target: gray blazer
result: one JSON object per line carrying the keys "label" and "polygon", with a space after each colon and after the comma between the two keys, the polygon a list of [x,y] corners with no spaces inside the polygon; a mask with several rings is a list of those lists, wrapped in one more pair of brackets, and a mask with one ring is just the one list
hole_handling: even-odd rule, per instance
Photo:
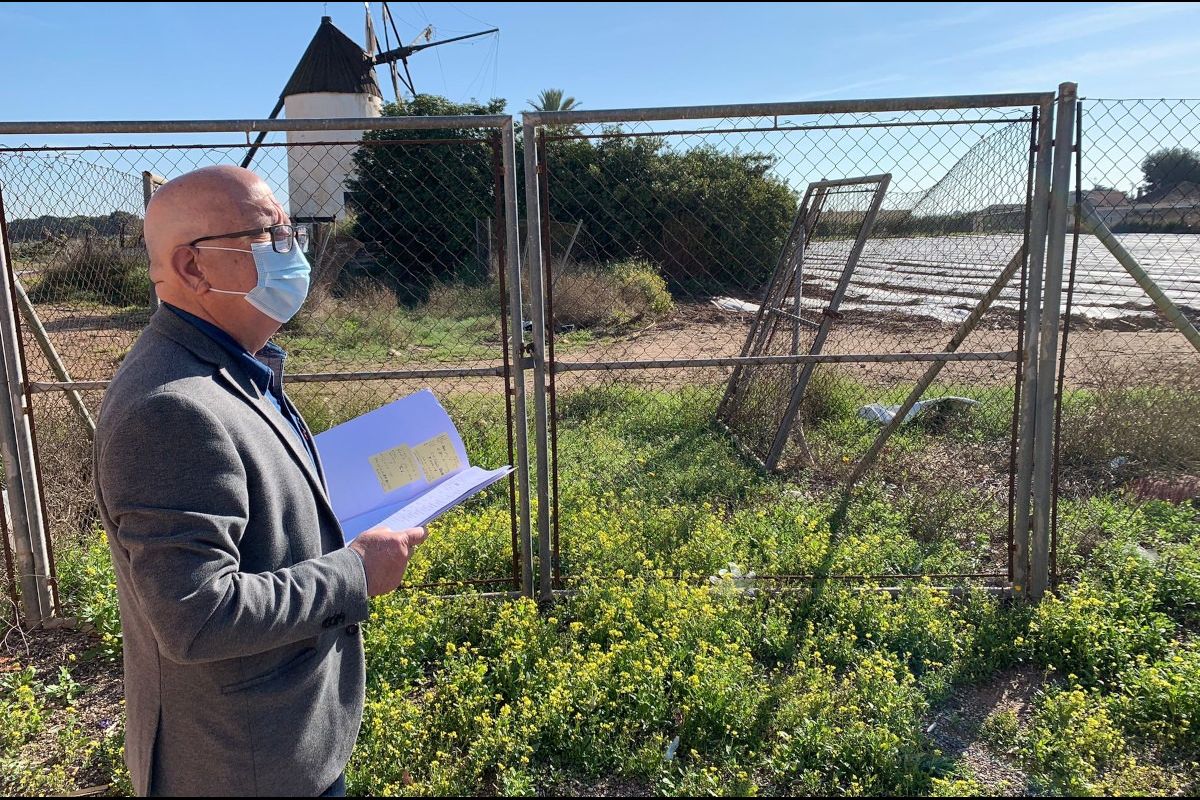
{"label": "gray blazer", "polygon": [[222,347],[168,309],[159,309],[122,364],[104,398],[95,441],[95,489],[116,572],[124,646],[126,709],[126,759],[137,794],[238,795],[317,795],[331,785],[347,763],[359,730],[364,700],[364,653],[358,623],[369,616],[366,580],[361,557],[347,548],[325,490],[319,465],[313,465],[297,435]]}

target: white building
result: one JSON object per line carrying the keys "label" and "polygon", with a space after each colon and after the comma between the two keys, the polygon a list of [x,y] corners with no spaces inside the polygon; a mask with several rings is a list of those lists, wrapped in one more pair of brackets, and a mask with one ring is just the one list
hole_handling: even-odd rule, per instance
{"label": "white building", "polygon": [[[375,75],[371,58],[355,42],[334,26],[331,17],[325,16],[282,93],[286,119],[319,118],[357,118],[380,117],[382,97]],[[353,170],[354,145],[313,145],[288,148],[290,215],[296,221],[330,221],[344,217],[346,206],[346,178]],[[286,134],[288,143],[361,141],[363,130],[338,131],[291,131]]]}

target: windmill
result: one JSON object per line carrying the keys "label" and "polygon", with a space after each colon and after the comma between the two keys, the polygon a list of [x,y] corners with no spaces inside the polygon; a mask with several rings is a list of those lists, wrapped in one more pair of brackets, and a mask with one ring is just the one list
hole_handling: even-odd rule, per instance
{"label": "windmill", "polygon": [[[369,6],[366,2],[366,51],[338,28],[329,16],[324,17],[268,117],[275,120],[283,111],[289,119],[318,118],[363,118],[380,116],[384,97],[375,73],[378,66],[388,66],[396,103],[404,103],[401,87],[413,96],[417,93],[408,61],[414,54],[438,46],[499,32],[495,28],[435,42],[433,26],[427,26],[409,45],[402,45],[398,30],[387,3],[383,3],[384,48],[380,53]],[[362,139],[362,130],[337,131],[288,131],[287,143],[300,145],[336,141],[348,144],[287,148],[290,214],[296,221],[331,222],[346,215],[345,183],[352,165],[350,141]],[[259,132],[240,165],[249,168],[269,132]]]}
{"label": "windmill", "polygon": [[[418,52],[439,46],[497,33],[500,29],[494,28],[437,41],[433,41],[434,27],[428,24],[410,44],[404,46],[387,2],[382,3],[384,49],[376,54],[379,44],[374,28],[369,2],[365,2],[367,50],[363,50],[333,24],[331,16],[322,16],[321,24],[268,117],[274,120],[287,107],[288,96],[318,93],[368,95],[383,99],[375,73],[376,66],[388,65],[396,103],[405,102],[400,90],[401,83],[412,97],[417,94],[408,59]],[[241,167],[249,167],[268,132],[259,133],[242,162]],[[344,113],[288,113],[288,118],[349,116]],[[378,108],[372,113],[365,113],[358,116],[379,116]],[[403,66],[403,76],[398,72],[397,63]],[[397,43],[396,48],[391,46],[392,35]]]}

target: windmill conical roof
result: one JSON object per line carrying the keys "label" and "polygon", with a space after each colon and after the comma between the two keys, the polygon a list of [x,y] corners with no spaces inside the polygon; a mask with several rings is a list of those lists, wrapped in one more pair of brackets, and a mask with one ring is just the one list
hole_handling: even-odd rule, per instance
{"label": "windmill conical roof", "polygon": [[282,97],[299,94],[325,92],[352,94],[369,94],[382,97],[375,75],[372,61],[362,48],[334,25],[331,17],[325,16],[282,93]]}

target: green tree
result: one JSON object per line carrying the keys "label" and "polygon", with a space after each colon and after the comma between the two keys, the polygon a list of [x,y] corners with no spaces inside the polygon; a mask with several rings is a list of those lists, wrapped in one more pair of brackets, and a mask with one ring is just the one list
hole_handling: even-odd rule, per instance
{"label": "green tree", "polygon": [[1195,151],[1180,147],[1160,149],[1146,156],[1142,163],[1145,183],[1145,195],[1152,198],[1160,197],[1178,186],[1185,181],[1200,184],[1200,158]]}
{"label": "green tree", "polygon": [[676,296],[703,296],[718,292],[751,293],[761,289],[774,267],[799,201],[787,183],[769,173],[775,162],[771,156],[722,151],[707,145],[680,151],[671,149],[664,138],[607,135],[594,140],[566,140],[550,143],[547,163],[551,218],[557,221],[584,222],[572,256],[577,261],[601,264],[642,257],[657,266]]}
{"label": "green tree", "polygon": [[[455,279],[474,282],[486,278],[476,253],[476,221],[494,216],[495,180],[492,143],[496,133],[488,129],[369,130],[354,156],[355,173],[346,181],[356,213],[353,236],[366,244],[366,264],[343,273],[345,281],[368,279],[392,287],[403,301],[420,301],[435,282]],[[454,116],[504,113],[506,102],[497,98],[485,103],[455,103],[443,97],[421,94],[405,105],[387,104],[382,111],[385,116]]]}
{"label": "green tree", "polygon": [[[705,296],[720,292],[747,294],[759,291],[769,277],[796,212],[798,198],[788,184],[772,174],[773,157],[706,146],[675,150],[662,136],[620,136],[618,130],[610,128],[597,137],[548,138],[546,158],[550,221],[582,225],[571,254],[572,262],[598,269],[632,259],[645,259],[657,268],[677,296]],[[494,215],[493,130],[441,129],[432,131],[369,131],[355,156],[356,172],[347,183],[358,211],[354,236],[364,242],[370,258],[348,277],[383,282],[407,301],[419,301],[436,280],[482,281],[486,278],[476,254],[475,222]],[[445,115],[502,113],[505,102],[457,104],[440,97],[421,95],[404,107],[386,106],[387,115]],[[450,143],[412,144],[419,139],[456,140]],[[518,199],[523,205],[522,174],[518,169]]]}
{"label": "green tree", "polygon": [[533,110],[541,112],[568,111],[578,109],[577,100],[573,97],[566,96],[562,89],[551,88],[542,90],[539,94],[537,100],[527,100]]}

